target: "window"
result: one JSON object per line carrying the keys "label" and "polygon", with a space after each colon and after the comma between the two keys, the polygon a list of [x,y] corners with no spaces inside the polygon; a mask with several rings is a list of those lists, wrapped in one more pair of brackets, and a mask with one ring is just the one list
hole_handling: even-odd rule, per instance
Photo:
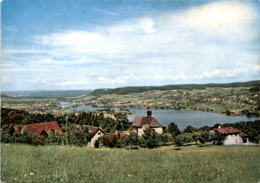
{"label": "window", "polygon": [[247,143],[247,138],[243,138],[243,143]]}

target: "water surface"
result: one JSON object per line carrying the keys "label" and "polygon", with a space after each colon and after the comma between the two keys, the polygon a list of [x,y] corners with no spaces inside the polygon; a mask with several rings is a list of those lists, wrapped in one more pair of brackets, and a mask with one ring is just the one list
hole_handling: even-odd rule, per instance
{"label": "water surface", "polygon": [[[224,114],[220,114],[212,112],[193,111],[181,110],[159,109],[152,109],[153,116],[164,126],[166,126],[171,122],[173,122],[178,125],[179,128],[182,129],[186,128],[189,125],[191,125],[198,128],[206,125],[209,126],[214,126],[215,124],[232,123],[243,121],[249,121],[260,120],[260,117],[235,116],[229,116]],[[138,115],[146,116],[147,109],[133,108],[124,108],[133,112],[133,114],[128,115],[128,118],[130,122],[132,122],[135,116]],[[106,108],[99,107],[95,107],[87,105],[83,105],[85,106],[81,106],[73,108],[73,110],[78,111],[85,111],[102,110]],[[63,108],[71,106],[69,105],[71,104],[64,102],[63,102],[59,104],[61,104]],[[119,110],[119,108],[110,108],[115,110]]]}

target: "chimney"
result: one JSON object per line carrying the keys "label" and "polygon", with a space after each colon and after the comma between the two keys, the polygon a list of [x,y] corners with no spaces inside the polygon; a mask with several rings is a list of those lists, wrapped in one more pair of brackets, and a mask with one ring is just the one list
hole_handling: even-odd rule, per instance
{"label": "chimney", "polygon": [[147,117],[148,117],[152,116],[152,112],[153,111],[149,110],[147,112]]}

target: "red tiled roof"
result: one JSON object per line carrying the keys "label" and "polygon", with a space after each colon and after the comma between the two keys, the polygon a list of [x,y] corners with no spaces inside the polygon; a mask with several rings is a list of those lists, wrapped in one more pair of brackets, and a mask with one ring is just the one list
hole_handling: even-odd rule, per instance
{"label": "red tiled roof", "polygon": [[243,137],[248,135],[246,134],[243,132],[242,132],[239,130],[232,127],[222,127],[220,128],[214,128],[213,130],[221,134],[226,135],[230,134],[239,133],[240,136]]}
{"label": "red tiled roof", "polygon": [[44,132],[48,134],[49,134],[51,130],[53,130],[60,135],[63,135],[64,133],[61,129],[57,122],[55,121],[51,122],[43,122],[31,124],[28,124],[21,127],[22,126],[13,126],[13,128],[15,131],[16,132],[21,132],[21,130],[28,130],[31,134],[38,135],[42,134]]}
{"label": "red tiled roof", "polygon": [[133,127],[142,127],[144,125],[149,125],[149,127],[161,127],[161,125],[157,120],[157,119],[151,116],[146,117],[142,116],[136,116],[132,124]]}
{"label": "red tiled roof", "polygon": [[235,129],[232,127],[222,127],[220,128],[214,128],[213,130],[221,134],[227,134],[240,133],[240,130]]}

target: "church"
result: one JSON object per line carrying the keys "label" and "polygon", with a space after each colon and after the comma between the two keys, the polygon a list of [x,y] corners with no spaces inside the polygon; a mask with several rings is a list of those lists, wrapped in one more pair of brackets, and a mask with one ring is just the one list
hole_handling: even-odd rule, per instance
{"label": "church", "polygon": [[163,132],[163,128],[161,124],[157,121],[157,119],[152,116],[152,111],[148,110],[147,112],[147,116],[136,116],[131,126],[132,126],[133,130],[139,135],[137,136],[141,136],[143,135],[145,130],[148,129],[153,129],[158,134],[162,134]]}

